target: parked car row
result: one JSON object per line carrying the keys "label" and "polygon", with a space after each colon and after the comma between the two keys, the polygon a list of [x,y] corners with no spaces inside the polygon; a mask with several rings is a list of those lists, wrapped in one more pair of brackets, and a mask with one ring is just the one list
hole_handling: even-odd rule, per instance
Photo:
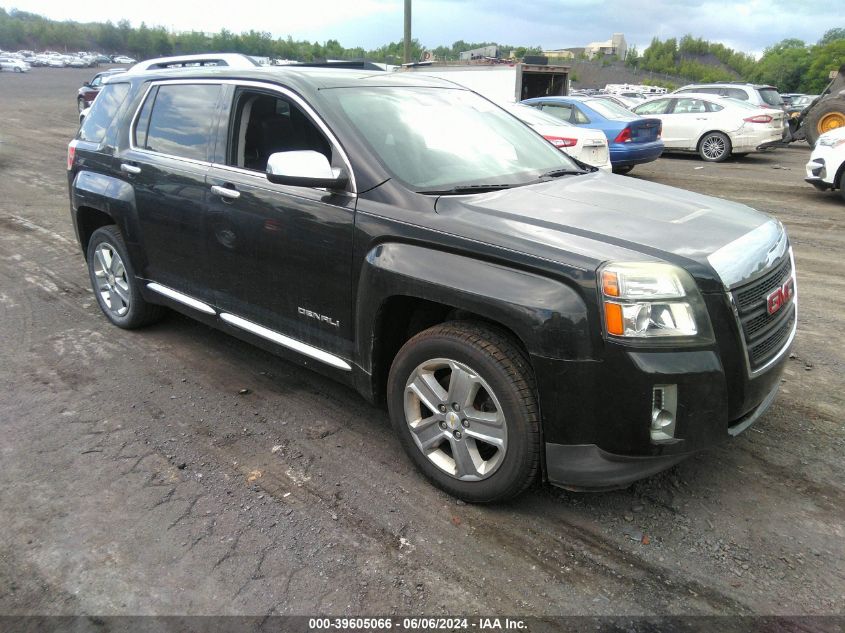
{"label": "parked car row", "polygon": [[29,51],[8,52],[0,51],[0,58],[11,60],[15,62],[16,66],[11,68],[3,68],[3,70],[14,69],[21,64],[25,65],[25,70],[22,66],[18,72],[25,72],[33,67],[41,67],[62,68],[66,67],[75,68],[95,67],[101,64],[117,63],[122,64],[134,64],[136,60],[123,55],[109,56],[98,53],[81,52],[75,53],[60,53],[52,51],[47,51],[40,53]]}

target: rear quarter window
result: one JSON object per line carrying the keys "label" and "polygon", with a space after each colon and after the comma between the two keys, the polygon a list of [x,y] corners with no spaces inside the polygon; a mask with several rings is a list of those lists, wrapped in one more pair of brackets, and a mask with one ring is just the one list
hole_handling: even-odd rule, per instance
{"label": "rear quarter window", "polygon": [[115,83],[104,86],[97,96],[77,135],[80,140],[101,143],[105,138],[107,132],[112,123],[117,112],[129,93],[130,83]]}

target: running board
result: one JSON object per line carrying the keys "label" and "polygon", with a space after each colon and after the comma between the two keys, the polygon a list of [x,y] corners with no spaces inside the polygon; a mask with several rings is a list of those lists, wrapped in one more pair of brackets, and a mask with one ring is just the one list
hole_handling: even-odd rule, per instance
{"label": "running board", "polygon": [[342,359],[313,346],[307,344],[234,315],[226,313],[220,313],[220,319],[233,326],[280,345],[298,352],[333,367],[346,371],[351,371],[351,365]]}
{"label": "running board", "polygon": [[216,311],[211,306],[189,296],[155,282],[151,282],[147,284],[147,288],[152,291],[162,295],[182,304],[209,315],[217,315]]}

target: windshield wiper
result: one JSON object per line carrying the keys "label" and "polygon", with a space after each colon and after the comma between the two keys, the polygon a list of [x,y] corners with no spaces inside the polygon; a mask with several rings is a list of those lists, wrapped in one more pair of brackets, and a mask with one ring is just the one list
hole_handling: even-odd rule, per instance
{"label": "windshield wiper", "polygon": [[438,190],[423,190],[417,192],[422,194],[443,195],[471,193],[481,193],[507,189],[518,185],[508,184],[474,184],[472,185],[460,185],[448,189]]}
{"label": "windshield wiper", "polygon": [[588,171],[568,168],[563,168],[549,171],[539,176],[539,179],[551,178],[555,178],[567,175],[580,175],[584,174],[589,173]]}

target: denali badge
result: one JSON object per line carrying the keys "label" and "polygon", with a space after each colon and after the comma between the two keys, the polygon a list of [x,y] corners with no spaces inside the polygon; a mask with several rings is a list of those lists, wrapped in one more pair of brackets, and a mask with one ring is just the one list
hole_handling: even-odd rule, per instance
{"label": "denali badge", "polygon": [[298,313],[303,316],[309,317],[321,322],[332,326],[339,329],[339,321],[333,320],[331,317],[317,313],[302,307],[298,307]]}
{"label": "denali badge", "polygon": [[772,315],[779,311],[781,307],[789,302],[792,298],[794,294],[794,279],[791,278],[785,282],[782,287],[777,288],[767,296],[767,310],[770,315]]}

